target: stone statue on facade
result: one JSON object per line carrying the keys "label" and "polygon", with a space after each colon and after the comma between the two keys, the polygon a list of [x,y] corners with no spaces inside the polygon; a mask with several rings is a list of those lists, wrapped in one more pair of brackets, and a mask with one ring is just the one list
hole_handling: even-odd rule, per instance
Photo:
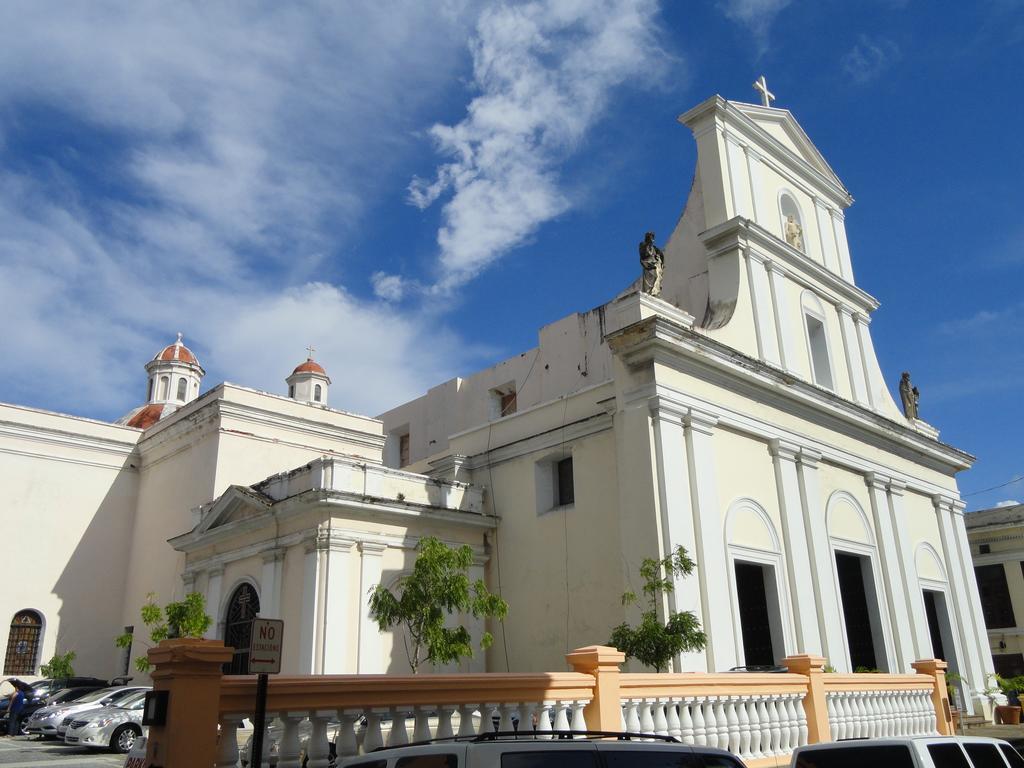
{"label": "stone statue on facade", "polygon": [[802,227],[791,213],[787,218],[785,225],[785,238],[788,244],[797,249],[803,251]]}
{"label": "stone statue on facade", "polygon": [[919,392],[918,388],[912,385],[909,372],[903,371],[899,385],[899,391],[905,416],[909,419],[919,420],[918,404],[919,402]]}
{"label": "stone statue on facade", "polygon": [[654,243],[654,232],[647,232],[644,239],[639,245],[640,262],[643,270],[642,283],[642,291],[653,296],[660,296],[664,266],[664,254]]}

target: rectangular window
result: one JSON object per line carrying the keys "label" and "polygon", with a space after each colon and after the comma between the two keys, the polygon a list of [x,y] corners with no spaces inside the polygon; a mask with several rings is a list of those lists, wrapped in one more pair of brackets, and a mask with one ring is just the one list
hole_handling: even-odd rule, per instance
{"label": "rectangular window", "polygon": [[458,759],[455,754],[445,753],[433,753],[399,758],[395,764],[395,768],[458,768]]}
{"label": "rectangular window", "polygon": [[915,762],[909,747],[902,745],[874,745],[856,746],[846,743],[833,748],[813,749],[799,754],[796,763],[796,768],[862,768],[868,765],[884,766],[888,768],[913,768]]}
{"label": "rectangular window", "polygon": [[1002,758],[995,744],[991,743],[965,742],[964,748],[975,768],[1006,768]]}
{"label": "rectangular window", "polygon": [[500,416],[507,416],[515,413],[517,408],[516,395],[516,391],[500,394]]}
{"label": "rectangular window", "polygon": [[991,550],[991,546],[988,544],[979,544],[979,554],[990,554]]}
{"label": "rectangular window", "polygon": [[963,751],[957,743],[952,743],[938,744],[934,743],[928,745],[927,748],[935,768],[972,768]]}
{"label": "rectangular window", "polygon": [[513,753],[509,752],[502,754],[500,764],[502,768],[597,768],[597,755],[596,750],[577,750],[553,749],[546,751],[533,751]]}
{"label": "rectangular window", "polygon": [[805,317],[807,329],[809,348],[813,375],[815,383],[832,391],[834,387],[830,366],[825,326],[821,320],[807,313]]}
{"label": "rectangular window", "polygon": [[407,433],[399,436],[399,466],[402,467],[407,466],[410,462],[410,435]]}
{"label": "rectangular window", "polygon": [[988,629],[1014,627],[1016,623],[1010,598],[1004,566],[999,564],[976,566],[975,571],[978,586],[986,625]]}
{"label": "rectangular window", "polygon": [[1010,678],[1024,675],[1024,654],[1017,653],[1015,654],[993,654],[992,657],[996,674],[1004,678]]}
{"label": "rectangular window", "polygon": [[562,506],[574,504],[573,460],[571,456],[557,462],[556,467],[557,505]]}

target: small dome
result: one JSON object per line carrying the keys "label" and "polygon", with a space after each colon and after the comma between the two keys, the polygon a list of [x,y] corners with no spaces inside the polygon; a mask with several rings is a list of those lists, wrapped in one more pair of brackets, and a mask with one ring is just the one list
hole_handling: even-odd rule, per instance
{"label": "small dome", "polygon": [[178,333],[176,342],[163,348],[153,359],[153,361],[177,361],[198,366],[199,362],[193,352],[182,343],[182,334]]}
{"label": "small dome", "polygon": [[145,430],[156,423],[165,416],[173,413],[176,409],[165,404],[153,404],[151,403],[134,409],[123,417],[114,423]]}
{"label": "small dome", "polygon": [[293,375],[301,373],[316,373],[325,376],[327,375],[323,367],[319,364],[310,358],[304,362],[297,366],[293,371]]}

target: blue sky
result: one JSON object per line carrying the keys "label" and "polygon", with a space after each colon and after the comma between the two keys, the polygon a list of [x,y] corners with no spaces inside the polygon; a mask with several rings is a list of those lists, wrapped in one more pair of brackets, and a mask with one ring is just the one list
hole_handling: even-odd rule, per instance
{"label": "blue sky", "polygon": [[646,0],[539,0],[529,3],[392,1],[369,3],[114,3],[0,4],[0,400],[112,420],[139,403],[144,394],[143,363],[180,329],[207,369],[207,387],[225,379],[277,392],[310,343],[333,378],[332,404],[374,414],[454,375],[466,374],[534,345],[539,326],[606,301],[636,277],[636,243],[649,228],[664,242],[682,208],[693,174],[694,144],[674,117],[716,92],[732,100],[757,101],[750,83],[764,72],[780,106],[791,110],[857,199],[846,220],[858,284],[883,303],[871,325],[882,368],[892,386],[906,368],[922,391],[921,416],[942,430],[942,438],[978,456],[977,467],[959,478],[971,509],[1024,497],[1024,481],[977,493],[1024,475],[1021,450],[1024,315],[1020,72],[1024,51],[1024,3],[1014,0],[954,4],[889,0],[724,0],[708,3]]}

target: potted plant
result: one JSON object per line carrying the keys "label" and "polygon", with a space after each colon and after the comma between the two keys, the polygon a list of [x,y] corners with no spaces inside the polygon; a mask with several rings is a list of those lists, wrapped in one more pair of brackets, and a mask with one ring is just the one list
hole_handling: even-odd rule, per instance
{"label": "potted plant", "polygon": [[1007,701],[1006,705],[999,705],[995,706],[996,721],[1005,724],[1020,724],[1022,711],[1019,701],[1019,695],[1024,689],[1024,675],[1006,679],[996,674],[995,678],[999,689],[1006,697]]}

